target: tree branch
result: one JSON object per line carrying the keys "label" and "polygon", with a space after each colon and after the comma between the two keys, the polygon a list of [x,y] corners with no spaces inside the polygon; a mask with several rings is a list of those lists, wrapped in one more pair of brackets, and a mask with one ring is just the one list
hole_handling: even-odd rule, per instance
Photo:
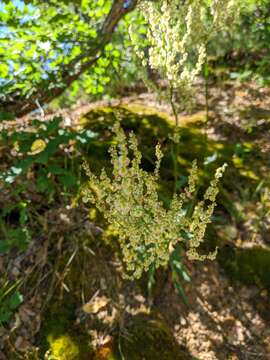
{"label": "tree branch", "polygon": [[[109,13],[105,20],[97,38],[98,42],[95,46],[91,47],[87,53],[80,54],[62,69],[59,77],[61,82],[52,85],[51,81],[46,83],[43,82],[36,86],[35,92],[28,98],[17,96],[19,95],[10,96],[10,100],[2,101],[0,104],[0,111],[13,113],[15,116],[20,117],[36,109],[36,104],[37,100],[41,104],[45,104],[50,102],[61,94],[76,80],[97,61],[102,54],[106,45],[110,42],[114,31],[118,23],[125,15],[136,7],[138,0],[114,0]],[[91,55],[89,58],[89,52]]]}

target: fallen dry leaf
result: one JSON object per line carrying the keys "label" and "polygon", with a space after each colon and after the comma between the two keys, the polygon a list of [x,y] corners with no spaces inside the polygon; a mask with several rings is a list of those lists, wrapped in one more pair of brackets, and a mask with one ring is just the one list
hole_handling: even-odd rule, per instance
{"label": "fallen dry leaf", "polygon": [[96,297],[95,299],[91,300],[85,304],[84,304],[82,308],[85,313],[91,314],[95,314],[97,313],[108,304],[109,300],[104,296],[100,296],[102,297]]}

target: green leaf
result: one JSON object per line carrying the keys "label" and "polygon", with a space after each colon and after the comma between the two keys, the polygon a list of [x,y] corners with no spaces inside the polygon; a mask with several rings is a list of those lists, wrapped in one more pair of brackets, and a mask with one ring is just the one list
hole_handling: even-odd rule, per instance
{"label": "green leaf", "polygon": [[6,64],[0,64],[0,78],[4,78],[8,75],[9,71],[9,66]]}
{"label": "green leaf", "polygon": [[25,225],[28,219],[28,210],[25,208],[23,208],[20,212],[20,225]]}
{"label": "green leaf", "polygon": [[58,117],[56,117],[48,123],[46,125],[46,133],[50,134],[54,132],[58,129],[59,129],[59,126],[62,120],[62,118]]}
{"label": "green leaf", "polygon": [[12,184],[15,180],[16,176],[14,176],[8,175],[8,176],[4,178],[4,181],[9,184]]}
{"label": "green leaf", "polygon": [[12,316],[12,312],[11,311],[3,310],[0,307],[0,324],[3,323],[5,323],[9,321]]}
{"label": "green leaf", "polygon": [[62,185],[68,187],[72,187],[76,185],[77,185],[77,180],[76,176],[72,175],[74,174],[69,173],[63,176],[60,176],[59,179]]}
{"label": "green leaf", "polygon": [[0,254],[3,254],[8,252],[10,248],[10,247],[7,241],[3,240],[0,240]]}
{"label": "green leaf", "polygon": [[0,112],[0,121],[5,120],[13,120],[15,119],[15,115],[13,113],[7,112]]}
{"label": "green leaf", "polygon": [[23,169],[20,167],[12,166],[10,169],[12,173],[16,174],[14,175],[19,175],[22,171]]}
{"label": "green leaf", "polygon": [[155,282],[155,275],[156,269],[154,264],[151,264],[151,265],[148,272],[148,279],[147,286],[148,292],[148,296],[151,296],[152,292]]}
{"label": "green leaf", "polygon": [[188,274],[184,267],[183,266],[181,262],[177,261],[173,261],[173,265],[174,269],[178,274],[178,276],[187,282],[190,282],[191,280],[191,279]]}
{"label": "green leaf", "polygon": [[52,181],[46,176],[48,175],[42,175],[37,178],[36,186],[37,184],[37,190],[40,192],[49,192],[53,191],[53,186]]}
{"label": "green leaf", "polygon": [[9,306],[11,310],[15,310],[23,301],[23,296],[18,292],[16,292],[10,297],[9,302]]}
{"label": "green leaf", "polygon": [[65,174],[66,172],[67,171],[63,168],[56,165],[50,165],[52,166],[48,166],[48,173],[50,173],[58,175]]}
{"label": "green leaf", "polygon": [[176,273],[175,272],[174,270],[172,273],[173,280],[173,284],[174,282],[175,287],[182,298],[184,302],[187,306],[189,306],[189,302],[187,298],[186,294],[183,287],[182,286],[179,281]]}
{"label": "green leaf", "polygon": [[48,163],[50,157],[57,151],[59,144],[59,139],[51,139],[53,140],[49,141],[44,151],[37,155],[38,156],[34,159],[37,163],[46,164]]}
{"label": "green leaf", "polygon": [[79,135],[78,136],[77,134],[76,139],[83,144],[84,144],[88,141],[87,140],[86,138]]}

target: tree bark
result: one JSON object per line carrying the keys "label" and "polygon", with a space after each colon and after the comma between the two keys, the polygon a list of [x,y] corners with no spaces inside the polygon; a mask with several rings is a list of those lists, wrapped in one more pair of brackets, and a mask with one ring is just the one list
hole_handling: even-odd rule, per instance
{"label": "tree bark", "polygon": [[[89,49],[89,52],[81,54],[74,59],[67,65],[62,70],[60,75],[61,81],[60,83],[52,84],[51,82],[41,83],[33,94],[28,98],[22,98],[18,95],[14,96],[10,95],[10,100],[0,102],[0,112],[5,112],[12,113],[17,117],[21,117],[36,109],[38,103],[42,105],[47,104],[60,95],[76,80],[97,61],[102,54],[106,45],[110,42],[114,31],[118,23],[125,15],[136,7],[138,0],[114,0],[109,13],[105,20],[97,38],[97,44]],[[92,55],[89,57],[89,53]]]}

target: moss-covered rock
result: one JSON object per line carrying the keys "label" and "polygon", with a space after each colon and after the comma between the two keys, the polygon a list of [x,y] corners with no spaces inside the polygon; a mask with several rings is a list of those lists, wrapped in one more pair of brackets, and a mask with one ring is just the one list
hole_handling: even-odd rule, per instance
{"label": "moss-covered rock", "polygon": [[47,352],[53,360],[89,360],[94,359],[94,352],[90,344],[90,339],[89,335],[83,332],[83,330],[75,326],[75,308],[72,299],[68,298],[63,301],[60,301],[56,298],[53,299],[45,315],[39,337],[42,356]]}
{"label": "moss-covered rock", "polygon": [[139,314],[131,318],[127,323],[125,327],[125,331],[119,335],[115,335],[113,341],[94,351],[91,347],[89,335],[82,332],[80,328],[75,328],[74,321],[71,310],[70,302],[67,302],[67,308],[55,304],[49,309],[41,330],[41,358],[43,358],[45,353],[49,355],[51,360],[120,360],[124,359],[129,360],[152,360],[156,359],[161,360],[189,360],[193,359],[186,350],[180,347],[177,343],[168,327],[161,318],[157,316],[144,314]]}
{"label": "moss-covered rock", "polygon": [[248,285],[254,285],[258,286],[262,288],[270,289],[270,251],[269,249],[257,247],[245,249],[237,249],[227,245],[220,249],[218,259],[220,263],[227,273],[231,278],[242,282]]}
{"label": "moss-covered rock", "polygon": [[125,334],[119,336],[117,344],[115,342],[116,353],[118,353],[119,359],[123,358],[129,360],[157,360],[188,360],[193,359],[186,350],[181,348],[176,342],[170,330],[162,320],[145,314],[140,314],[133,317],[125,329]]}
{"label": "moss-covered rock", "polygon": [[54,337],[49,335],[48,338],[47,337],[50,346],[49,348],[49,352],[51,356],[53,359],[62,360],[78,360],[90,358],[82,355],[81,351],[81,344],[79,343],[77,338],[73,338],[71,335],[67,334],[63,334],[58,337],[54,338]]}
{"label": "moss-covered rock", "polygon": [[[153,170],[154,166],[155,152],[155,144],[160,141],[164,154],[161,169],[162,178],[168,182],[173,181],[174,164],[172,160],[170,135],[172,135],[174,130],[174,124],[168,115],[144,108],[128,105],[130,106],[119,106],[98,108],[90,111],[81,118],[81,125],[85,128],[89,129],[99,134],[96,140],[92,141],[88,149],[88,158],[93,170],[99,171],[102,167],[110,168],[110,164],[108,150],[113,140],[111,129],[116,120],[121,120],[121,123],[126,132],[134,131],[138,137],[139,145],[143,155],[142,165],[147,170]],[[248,183],[253,185],[266,173],[265,160],[252,141],[243,141],[233,145],[229,140],[219,141],[206,138],[203,128],[205,120],[205,116],[204,112],[199,112],[192,115],[183,117],[180,129],[181,138],[179,146],[177,160],[179,167],[179,178],[184,177],[187,175],[191,167],[192,160],[197,159],[200,166],[202,183],[209,180],[212,176],[216,168],[226,162],[230,165],[225,178],[226,186],[231,191],[232,179],[234,185],[236,180],[240,185]]]}

